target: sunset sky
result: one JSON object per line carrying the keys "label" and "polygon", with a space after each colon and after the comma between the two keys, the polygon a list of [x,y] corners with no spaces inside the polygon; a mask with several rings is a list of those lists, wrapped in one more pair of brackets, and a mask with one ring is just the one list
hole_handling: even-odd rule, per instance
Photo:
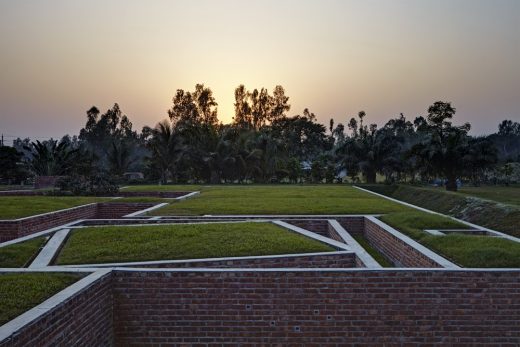
{"label": "sunset sky", "polygon": [[292,105],[290,115],[300,114],[306,106],[326,125],[331,117],[343,124],[360,110],[366,110],[368,122],[382,123],[402,112],[409,118],[424,114],[428,106],[438,100],[451,101],[457,109],[456,123],[471,122],[473,135],[495,132],[499,121],[506,118],[520,121],[520,1],[435,0],[335,1],[269,0],[259,1],[170,1],[88,0],[20,1],[0,0],[0,132],[10,136],[45,138],[77,134],[86,121],[85,111],[93,105],[104,111],[117,101],[139,131],[143,125],[153,126],[165,117],[176,88],[193,90],[196,83],[203,83],[212,89],[219,105],[219,119],[226,123],[233,117],[234,88],[242,83],[249,89],[265,87],[271,91],[278,84],[283,85]]}

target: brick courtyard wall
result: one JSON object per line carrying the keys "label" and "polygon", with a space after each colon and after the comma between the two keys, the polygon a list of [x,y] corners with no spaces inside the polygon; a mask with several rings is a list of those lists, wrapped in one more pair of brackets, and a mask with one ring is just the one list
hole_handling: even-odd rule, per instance
{"label": "brick courtyard wall", "polygon": [[113,299],[111,287],[111,275],[107,275],[60,304],[55,308],[23,327],[9,339],[0,342],[0,347],[15,346],[110,346],[114,344],[113,325]]}
{"label": "brick courtyard wall", "polygon": [[123,190],[114,195],[117,195],[115,196],[128,197],[148,197],[171,198],[175,198],[183,196],[193,192],[177,192],[169,191],[171,192],[166,191],[160,192],[162,191],[138,191],[140,192],[134,191],[125,191]]}
{"label": "brick courtyard wall", "polygon": [[342,227],[352,235],[361,235],[364,233],[365,223],[365,218],[362,216],[348,216],[350,217],[345,217],[333,218],[335,219],[339,222]]}
{"label": "brick courtyard wall", "polygon": [[325,219],[304,219],[300,220],[290,219],[285,220],[282,221],[296,226],[316,233],[324,236],[328,237],[328,221]]}
{"label": "brick courtyard wall", "polygon": [[72,222],[81,219],[110,218],[119,218],[127,214],[131,213],[154,206],[156,203],[117,203],[96,203],[70,208],[68,209],[15,220],[0,220],[0,242],[7,241]]}
{"label": "brick courtyard wall", "polygon": [[156,203],[125,203],[112,202],[108,203],[98,203],[97,208],[96,215],[92,218],[97,219],[103,219],[120,218],[128,214],[132,213],[152,207],[158,204]]}
{"label": "brick courtyard wall", "polygon": [[48,213],[31,217],[14,220],[0,220],[0,242],[8,241],[15,238],[29,235],[41,231],[62,225],[80,219],[94,218],[97,211],[96,203],[75,207],[64,210]]}
{"label": "brick courtyard wall", "polygon": [[516,344],[520,341],[520,272],[435,271],[391,270],[341,272],[312,271],[295,272],[116,272],[113,280],[115,341],[118,346],[136,345],[183,344],[208,343],[304,345],[327,346],[358,344],[377,345],[435,344],[439,345]]}
{"label": "brick courtyard wall", "polygon": [[346,253],[338,254],[335,252],[330,254],[310,255],[285,256],[281,257],[270,257],[243,259],[214,260],[204,261],[195,261],[167,263],[144,265],[128,265],[133,267],[170,268],[351,268],[356,267],[356,257],[355,253]]}
{"label": "brick courtyard wall", "polygon": [[364,235],[372,246],[374,247],[397,266],[400,267],[416,267],[431,268],[442,267],[440,264],[426,256],[413,247],[409,245],[397,237],[393,235],[380,226],[365,218],[365,230]]}

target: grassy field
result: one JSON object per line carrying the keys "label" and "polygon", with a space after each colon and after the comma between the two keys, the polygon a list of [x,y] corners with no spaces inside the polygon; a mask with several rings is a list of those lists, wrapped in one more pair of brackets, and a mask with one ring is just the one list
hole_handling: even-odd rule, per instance
{"label": "grassy field", "polygon": [[[408,209],[400,205],[380,198],[346,185],[322,185],[318,186],[308,185],[301,186],[293,185],[278,185],[274,186],[214,186],[198,187],[201,191],[200,195],[181,201],[172,203],[164,208],[150,212],[155,215],[196,215],[213,214],[217,215],[228,214],[372,214],[402,211]],[[181,185],[179,190],[185,189]]]}
{"label": "grassy field", "polygon": [[417,211],[413,212],[389,214],[381,217],[381,220],[414,239],[443,256],[464,267],[487,268],[502,267],[507,268],[516,267],[520,267],[520,243],[494,237],[469,235],[463,234],[449,234],[445,236],[435,236],[423,231],[425,229],[462,229],[467,228],[466,226],[450,219],[440,216]]}
{"label": "grassy field", "polygon": [[0,248],[0,268],[10,268],[23,267],[29,262],[39,249],[43,246],[46,241],[46,237],[39,237],[30,240],[7,246]]}
{"label": "grassy field", "polygon": [[72,207],[90,203],[111,200],[110,198],[86,197],[66,197],[44,196],[0,196],[0,219],[13,219],[25,217]]}
{"label": "grassy field", "polygon": [[57,258],[56,264],[80,264],[183,259],[281,254],[332,251],[331,247],[320,242],[286,230],[270,223],[253,223],[230,223],[129,227],[101,227],[80,229],[73,232]]}
{"label": "grassy field", "polygon": [[76,274],[42,273],[24,273],[18,274],[10,273],[0,274],[0,326],[13,319],[28,310],[44,301],[48,298],[77,281],[82,277]]}

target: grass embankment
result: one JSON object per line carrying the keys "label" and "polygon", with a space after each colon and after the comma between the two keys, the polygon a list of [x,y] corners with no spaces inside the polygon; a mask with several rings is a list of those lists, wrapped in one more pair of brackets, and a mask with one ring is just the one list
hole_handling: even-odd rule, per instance
{"label": "grass embankment", "polygon": [[67,197],[45,196],[0,196],[0,219],[15,219],[50,212],[73,207],[95,202],[99,202],[113,200],[109,198],[87,197]]}
{"label": "grass embankment", "polygon": [[520,209],[517,205],[509,204],[509,205],[468,195],[471,194],[484,196],[485,195],[489,198],[492,196],[504,195],[502,200],[517,201],[520,199],[516,194],[520,194],[520,189],[516,187],[498,187],[498,192],[491,192],[492,187],[480,188],[464,188],[461,193],[449,192],[441,189],[437,189],[426,187],[421,187],[398,185],[391,186],[381,185],[368,185],[363,187],[384,195],[441,213],[453,216],[460,219],[509,234],[513,236],[520,237]]}
{"label": "grass embankment", "polygon": [[58,292],[74,283],[82,277],[76,274],[42,273],[5,273],[0,275],[0,326],[15,318],[26,311],[39,304]]}
{"label": "grass embankment", "polygon": [[133,227],[102,227],[79,229],[73,232],[57,258],[56,264],[80,264],[185,259],[242,256],[286,254],[334,251],[332,247],[317,241],[289,231],[270,223],[219,223],[217,224],[201,224]]}
{"label": "grass embankment", "polygon": [[269,186],[215,186],[201,187],[201,194],[188,199],[173,203],[163,208],[150,212],[154,215],[194,215],[213,214],[217,215],[230,214],[360,214],[371,214],[386,213],[406,210],[406,207],[380,198],[346,185],[273,185]]}
{"label": "grass embankment", "polygon": [[17,268],[26,266],[30,260],[34,257],[40,248],[44,245],[46,241],[46,237],[40,237],[32,239],[26,241],[14,244],[0,248],[0,268]]}
{"label": "grass embankment", "polygon": [[423,231],[425,229],[463,229],[468,227],[462,224],[445,217],[418,211],[416,212],[396,213],[383,216],[379,219],[400,231],[441,255],[464,267],[485,268],[503,268],[520,267],[520,243],[494,237],[459,234],[448,234],[445,236],[435,236]]}
{"label": "grass embankment", "polygon": [[493,201],[505,204],[514,205],[520,207],[520,185],[513,185],[509,186],[492,186],[470,187],[463,187],[456,193],[460,194],[479,198]]}
{"label": "grass embankment", "polygon": [[369,242],[363,235],[353,235],[353,238],[364,248],[367,253],[372,256],[372,258],[383,267],[394,267],[394,265],[375,248]]}

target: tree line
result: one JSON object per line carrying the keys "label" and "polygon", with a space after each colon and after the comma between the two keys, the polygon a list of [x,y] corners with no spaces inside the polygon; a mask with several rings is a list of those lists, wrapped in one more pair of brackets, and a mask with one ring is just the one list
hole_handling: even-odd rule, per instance
{"label": "tree line", "polygon": [[506,119],[499,124],[497,133],[479,137],[469,136],[470,124],[457,125],[453,123],[456,110],[449,102],[437,101],[427,108],[425,114],[409,121],[402,113],[379,128],[368,122],[369,117],[363,110],[346,123],[335,124],[332,118],[327,126],[319,123],[315,114],[306,108],[301,114],[288,116],[291,107],[283,86],[276,86],[271,94],[266,88],[247,90],[243,84],[235,89],[235,114],[230,124],[224,124],[218,120],[218,105],[211,89],[198,83],[193,91],[177,90],[167,114],[169,118],[151,127],[146,126],[139,132],[134,130],[131,122],[117,104],[103,113],[96,107],[89,108],[86,115],[87,121],[77,137],[64,136],[61,140],[35,141],[17,139],[12,147],[0,147],[1,180],[12,182],[20,182],[34,175],[72,177],[72,185],[95,186],[104,180],[122,180],[128,172],[143,172],[145,182],[176,183],[242,183],[361,182],[373,183],[380,179],[389,182],[423,183],[436,181],[445,185],[448,190],[455,190],[462,180],[476,185],[486,183],[508,183],[517,179],[520,172],[520,124]]}

